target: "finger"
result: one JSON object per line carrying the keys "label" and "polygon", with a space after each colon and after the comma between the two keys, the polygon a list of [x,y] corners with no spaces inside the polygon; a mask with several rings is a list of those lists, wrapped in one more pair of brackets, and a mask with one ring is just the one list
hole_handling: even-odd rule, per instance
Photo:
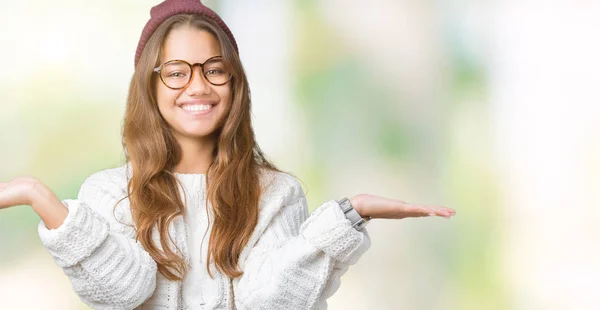
{"label": "finger", "polygon": [[413,217],[435,216],[436,214],[435,210],[427,206],[423,205],[405,203],[406,212],[408,216]]}
{"label": "finger", "polygon": [[400,200],[390,199],[378,197],[378,203],[385,207],[380,209],[381,213],[379,217],[384,218],[396,218],[400,219],[410,217],[422,217],[429,216],[431,211],[413,204]]}
{"label": "finger", "polygon": [[435,210],[429,206],[420,204],[408,204],[407,203],[408,207],[407,211],[410,211],[418,213],[426,216],[435,215]]}
{"label": "finger", "polygon": [[440,213],[445,214],[449,216],[454,216],[456,213],[456,211],[450,208],[438,206],[438,207],[434,208],[436,209],[436,213]]}
{"label": "finger", "polygon": [[423,211],[421,212],[427,212],[428,216],[440,216],[445,218],[449,218],[453,216],[455,213],[455,211],[451,209],[439,206],[418,205]]}
{"label": "finger", "polygon": [[386,199],[390,206],[393,206],[390,211],[392,213],[396,213],[395,218],[420,217],[435,216],[439,216],[449,218],[455,214],[454,210],[445,207],[410,203],[399,200]]}
{"label": "finger", "polygon": [[455,212],[446,208],[439,208],[435,210],[436,215],[442,216],[446,218],[450,218],[455,215]]}
{"label": "finger", "polygon": [[8,183],[4,183],[0,182],[0,191],[4,189],[4,188],[8,186]]}

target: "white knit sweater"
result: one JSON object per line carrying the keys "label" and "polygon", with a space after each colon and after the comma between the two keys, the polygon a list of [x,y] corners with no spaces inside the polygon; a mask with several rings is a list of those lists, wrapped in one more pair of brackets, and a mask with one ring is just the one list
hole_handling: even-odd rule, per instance
{"label": "white knit sweater", "polygon": [[[265,190],[261,199],[258,223],[247,245],[240,254],[239,265],[245,274],[232,280],[212,267],[213,279],[208,276],[205,266],[208,240],[211,226],[206,215],[206,187],[205,176],[200,174],[175,174],[185,187],[179,190],[186,203],[186,215],[174,219],[169,229],[175,244],[181,251],[190,269],[183,281],[169,281],[157,272],[157,264],[136,240],[128,199],[124,199],[114,208],[118,200],[126,195],[127,181],[131,172],[127,165],[118,168],[101,171],[89,177],[82,186],[77,200],[63,200],[70,213],[58,229],[49,230],[42,221],[38,227],[39,236],[53,258],[71,280],[74,290],[86,304],[95,309],[319,309],[327,309],[326,301],[340,286],[340,276],[371,246],[367,230],[357,231],[352,227],[335,200],[325,202],[309,217],[305,196],[299,182],[289,174],[270,172],[264,174],[261,182]],[[155,230],[154,239],[158,245],[158,235]]]}

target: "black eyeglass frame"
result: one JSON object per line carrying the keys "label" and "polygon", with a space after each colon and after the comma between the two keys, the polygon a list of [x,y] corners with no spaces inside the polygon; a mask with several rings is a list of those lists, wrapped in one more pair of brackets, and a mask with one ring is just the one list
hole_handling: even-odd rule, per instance
{"label": "black eyeglass frame", "polygon": [[[205,64],[216,59],[223,59],[222,56],[213,56],[208,59],[203,63],[197,63],[191,64],[184,60],[174,59],[175,60],[170,60],[157,67],[153,69],[153,72],[156,72],[165,86],[171,89],[176,90],[182,89],[188,86],[192,80],[195,65],[196,66],[200,66],[202,75],[210,84],[217,86],[221,86],[226,84],[230,81],[233,76],[232,74],[228,72],[229,78],[223,83],[219,83],[219,84],[211,82],[207,76],[206,78],[206,74],[204,70],[204,64]],[[190,76],[187,83],[184,86],[176,88],[169,86],[164,80],[162,76],[161,71],[164,66],[174,62],[182,62],[186,64],[190,67]]]}

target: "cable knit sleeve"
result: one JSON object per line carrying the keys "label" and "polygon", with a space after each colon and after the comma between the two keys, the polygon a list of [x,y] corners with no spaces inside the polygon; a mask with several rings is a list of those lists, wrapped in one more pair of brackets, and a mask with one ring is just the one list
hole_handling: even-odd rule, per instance
{"label": "cable knit sleeve", "polygon": [[367,230],[358,231],[352,227],[335,200],[325,202],[309,217],[306,199],[300,185],[295,183],[290,197],[294,197],[290,203],[282,207],[271,220],[258,241],[251,250],[246,260],[240,264],[244,274],[233,281],[236,309],[327,309],[326,300],[339,288],[340,278],[347,270],[350,265],[356,263],[371,245]]}
{"label": "cable knit sleeve", "polygon": [[[68,216],[58,229],[48,229],[42,220],[38,226],[38,232],[42,242],[56,262],[70,279],[75,291],[85,304],[95,309],[133,309],[150,297],[155,289],[157,267],[155,262],[151,257],[135,239],[135,229],[117,221],[114,217],[113,209],[118,200],[125,196],[123,186],[114,179],[120,179],[106,171],[102,171],[91,176],[82,184],[77,200],[64,200],[63,203],[69,210]],[[128,199],[118,205],[128,210]],[[125,202],[127,206],[121,206]]]}

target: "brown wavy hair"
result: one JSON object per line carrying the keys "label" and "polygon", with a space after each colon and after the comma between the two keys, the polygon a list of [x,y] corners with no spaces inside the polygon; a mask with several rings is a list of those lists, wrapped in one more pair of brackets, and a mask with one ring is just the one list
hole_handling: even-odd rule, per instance
{"label": "brown wavy hair", "polygon": [[[172,170],[181,159],[181,149],[171,131],[170,127],[160,114],[155,95],[155,85],[157,77],[152,70],[160,65],[161,49],[170,31],[179,27],[188,26],[211,33],[219,41],[224,62],[232,69],[231,92],[231,109],[224,121],[213,134],[217,135],[213,161],[207,172],[207,198],[212,206],[213,225],[209,241],[207,268],[212,277],[209,266],[212,257],[217,268],[229,277],[234,278],[243,274],[238,265],[239,255],[249,239],[258,221],[260,193],[260,170],[264,168],[274,171],[280,171],[266,159],[256,142],[251,122],[251,103],[248,82],[238,54],[225,33],[214,22],[199,15],[182,14],[171,17],[161,24],[149,39],[141,55],[130,84],[123,128],[123,143],[126,159],[131,165],[133,172],[128,184],[128,195],[138,240],[157,263],[159,273],[171,280],[181,280],[187,270],[187,266],[169,233],[168,228],[173,219],[185,214],[185,206],[181,199],[178,188],[178,181]],[[154,228],[159,232],[161,249],[151,240]]]}

